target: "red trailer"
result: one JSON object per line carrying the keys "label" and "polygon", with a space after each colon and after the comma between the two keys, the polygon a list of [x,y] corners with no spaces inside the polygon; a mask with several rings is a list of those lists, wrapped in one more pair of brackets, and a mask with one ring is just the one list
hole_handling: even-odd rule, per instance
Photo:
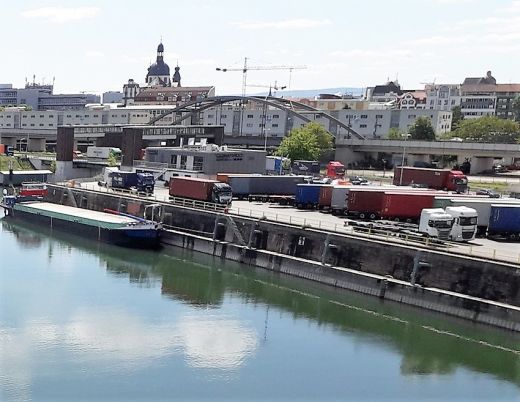
{"label": "red trailer", "polygon": [[368,218],[373,220],[379,218],[381,213],[385,193],[385,189],[378,190],[358,189],[351,188],[348,193],[347,214],[357,216],[362,219]]}
{"label": "red trailer", "polygon": [[381,218],[385,219],[409,221],[415,221],[419,219],[423,209],[433,207],[436,194],[435,192],[386,192],[384,197],[383,206],[381,213]]}
{"label": "red trailer", "polygon": [[393,185],[405,186],[415,184],[420,185],[424,185],[434,189],[463,192],[467,191],[467,177],[460,171],[456,170],[423,168],[400,166],[396,166],[394,169],[394,174]]}
{"label": "red trailer", "polygon": [[219,203],[220,204],[227,204],[231,202],[232,196],[231,187],[227,184],[212,180],[188,177],[171,177],[169,185],[169,193],[170,197],[188,198],[202,201]]}
{"label": "red trailer", "polygon": [[321,186],[320,191],[318,203],[318,209],[330,209],[331,206],[332,194],[334,186],[332,185],[325,185]]}

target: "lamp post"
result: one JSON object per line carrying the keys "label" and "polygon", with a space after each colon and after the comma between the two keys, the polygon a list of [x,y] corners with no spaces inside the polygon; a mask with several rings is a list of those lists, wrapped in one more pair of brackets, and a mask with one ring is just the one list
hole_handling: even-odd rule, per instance
{"label": "lamp post", "polygon": [[402,134],[403,139],[404,137],[404,142],[402,158],[401,167],[401,171],[399,183],[400,187],[402,185],[403,175],[403,171],[405,159],[406,147],[406,142],[409,137],[411,137],[411,134]]}

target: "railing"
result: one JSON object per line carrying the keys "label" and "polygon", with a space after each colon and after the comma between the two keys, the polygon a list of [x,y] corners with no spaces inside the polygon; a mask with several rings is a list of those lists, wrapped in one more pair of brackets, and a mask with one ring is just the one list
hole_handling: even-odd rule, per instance
{"label": "railing", "polygon": [[[520,253],[505,254],[503,250],[486,247],[480,247],[469,244],[462,244],[454,242],[445,242],[415,234],[383,230],[359,226],[345,226],[342,222],[338,223],[274,212],[264,211],[241,207],[228,207],[224,205],[182,198],[152,195],[146,193],[129,190],[100,187],[92,183],[81,183],[81,188],[89,190],[106,192],[114,195],[121,194],[142,199],[151,200],[162,203],[167,203],[183,207],[198,209],[210,212],[216,212],[292,225],[303,228],[309,228],[350,235],[369,239],[413,246],[419,246],[434,250],[460,255],[464,255],[509,263],[520,264]],[[63,186],[67,183],[59,183]]]}

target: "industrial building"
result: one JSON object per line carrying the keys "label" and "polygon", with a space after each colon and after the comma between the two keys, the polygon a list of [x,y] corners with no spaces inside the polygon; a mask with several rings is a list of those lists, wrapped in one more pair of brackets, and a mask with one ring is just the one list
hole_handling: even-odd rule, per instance
{"label": "industrial building", "polygon": [[146,147],[145,164],[133,163],[137,167],[154,167],[167,169],[180,175],[194,174],[200,176],[213,177],[220,173],[264,173],[266,164],[266,152],[259,150],[232,149],[225,146],[219,146],[215,144],[205,144],[183,147]]}

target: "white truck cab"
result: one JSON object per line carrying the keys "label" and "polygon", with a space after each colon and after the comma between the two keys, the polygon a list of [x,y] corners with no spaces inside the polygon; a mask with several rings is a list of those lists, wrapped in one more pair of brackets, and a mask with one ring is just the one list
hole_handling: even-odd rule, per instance
{"label": "white truck cab", "polygon": [[446,207],[445,212],[453,217],[454,221],[450,236],[450,240],[466,242],[472,240],[476,237],[478,215],[475,209],[464,206],[459,206],[457,207]]}
{"label": "white truck cab", "polygon": [[449,240],[454,219],[451,215],[446,213],[442,208],[428,208],[422,210],[419,225],[419,232],[427,235],[430,237],[434,237],[443,240]]}

